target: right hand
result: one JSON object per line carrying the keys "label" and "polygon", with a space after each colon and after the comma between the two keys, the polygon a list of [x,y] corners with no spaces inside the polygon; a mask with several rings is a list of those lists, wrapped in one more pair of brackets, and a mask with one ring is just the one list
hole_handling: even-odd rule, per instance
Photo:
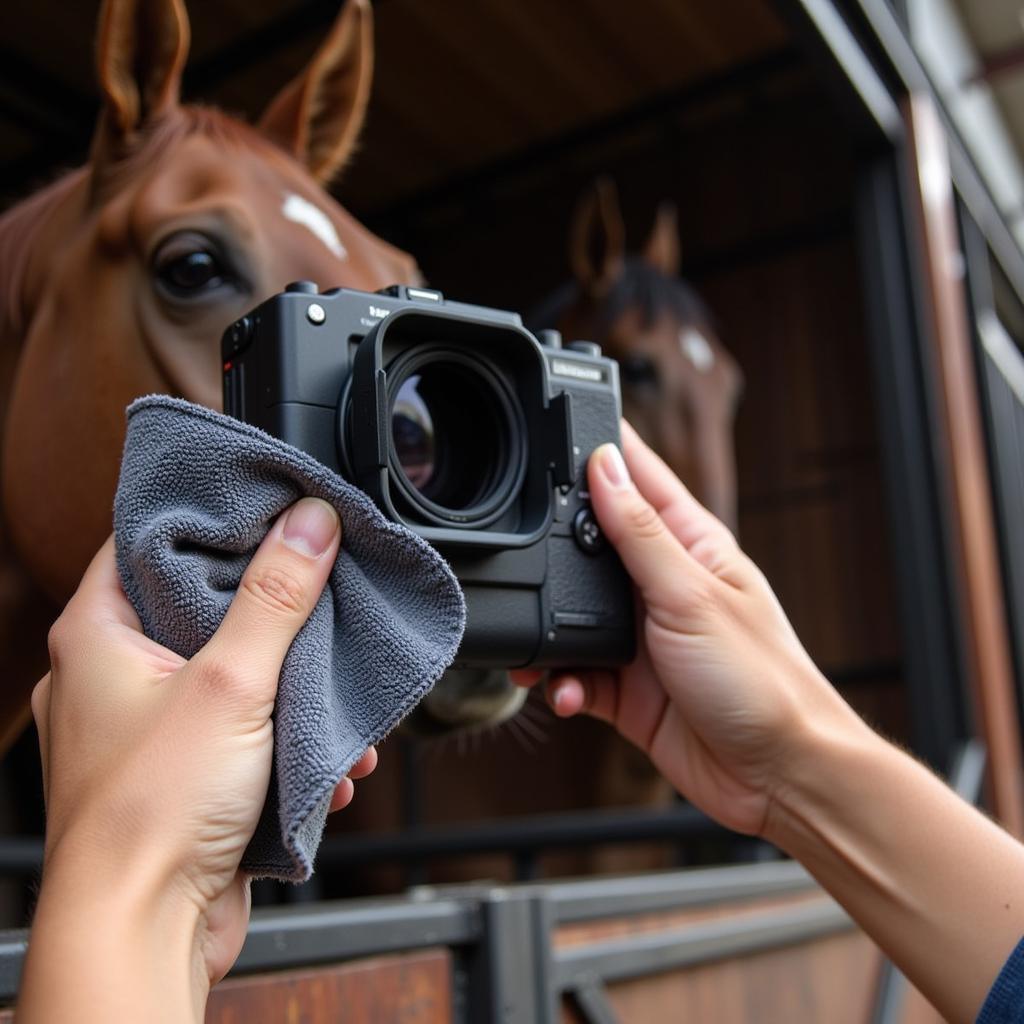
{"label": "right hand", "polygon": [[[612,444],[597,449],[588,463],[588,483],[597,520],[636,584],[639,608],[639,652],[634,662],[622,669],[554,672],[546,687],[549,703],[561,717],[583,712],[608,722],[650,756],[655,765],[686,798],[730,829],[763,836],[769,829],[773,800],[795,759],[811,753],[823,736],[867,729],[815,667],[799,641],[762,573],[741,551],[731,533],[701,505],[627,424],[623,424],[623,458]],[[520,671],[513,676],[522,686],[535,682],[538,674]]]}

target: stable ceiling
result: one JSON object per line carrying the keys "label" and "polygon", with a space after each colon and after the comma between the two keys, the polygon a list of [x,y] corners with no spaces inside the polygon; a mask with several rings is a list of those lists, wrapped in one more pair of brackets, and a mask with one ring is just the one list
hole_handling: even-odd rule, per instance
{"label": "stable ceiling", "polygon": [[[571,3],[529,0],[377,0],[377,75],[369,117],[360,152],[340,187],[348,205],[367,215],[383,213],[393,204],[465,176],[480,166],[518,154],[673,94],[691,84],[786,49],[787,33],[768,0],[739,0],[694,4],[668,0],[575,0]],[[38,1],[0,3],[0,185],[6,202],[25,193],[59,169],[84,159],[96,110],[92,47],[99,2]],[[340,7],[320,0],[205,0],[191,4],[192,55],[185,83],[186,95],[254,117],[279,87],[301,68]]]}

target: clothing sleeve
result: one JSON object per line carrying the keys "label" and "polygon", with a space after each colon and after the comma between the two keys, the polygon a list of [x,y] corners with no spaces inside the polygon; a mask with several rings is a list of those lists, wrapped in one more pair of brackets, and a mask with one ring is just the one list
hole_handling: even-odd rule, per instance
{"label": "clothing sleeve", "polygon": [[1024,939],[1022,939],[1010,955],[988,994],[977,1019],[977,1024],[1024,1024]]}

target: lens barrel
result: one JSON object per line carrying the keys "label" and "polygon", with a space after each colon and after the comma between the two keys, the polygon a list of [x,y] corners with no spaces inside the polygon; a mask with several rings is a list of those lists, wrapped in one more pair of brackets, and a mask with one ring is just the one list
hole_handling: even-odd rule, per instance
{"label": "lens barrel", "polygon": [[481,526],[496,520],[514,500],[526,473],[525,424],[520,405],[506,380],[481,356],[441,346],[421,346],[404,351],[387,367],[390,428],[389,472],[396,489],[414,514],[441,525]]}

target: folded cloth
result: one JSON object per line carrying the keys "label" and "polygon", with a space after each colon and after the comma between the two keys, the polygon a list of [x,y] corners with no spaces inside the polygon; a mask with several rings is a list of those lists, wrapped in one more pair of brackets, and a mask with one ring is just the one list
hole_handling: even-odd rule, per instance
{"label": "folded cloth", "polygon": [[114,528],[118,570],[126,593],[139,616],[146,635],[184,657],[192,657],[212,636],[225,614],[250,558],[278,514],[304,495],[325,499],[339,511],[343,526],[343,544],[324,591],[284,659],[275,710],[273,777],[260,821],[241,866],[254,875],[301,882],[310,876],[335,786],[370,744],[382,739],[427,692],[454,658],[464,628],[465,606],[456,578],[436,551],[409,530],[386,519],[365,494],[303,452],[245,423],[181,400],[151,395],[129,406],[127,436],[115,503]]}

